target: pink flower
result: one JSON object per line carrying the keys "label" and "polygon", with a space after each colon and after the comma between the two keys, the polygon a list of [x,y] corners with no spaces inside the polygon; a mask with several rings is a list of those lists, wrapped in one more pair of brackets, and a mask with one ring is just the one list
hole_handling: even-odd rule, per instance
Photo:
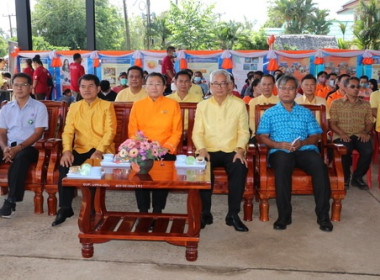
{"label": "pink flower", "polygon": [[154,157],[158,157],[159,155],[159,153],[157,149],[153,148],[152,150],[152,154]]}
{"label": "pink flower", "polygon": [[131,149],[129,152],[129,156],[132,158],[134,158],[138,156],[138,150],[135,148]]}
{"label": "pink flower", "polygon": [[135,143],[135,142],[131,140],[128,144],[127,142],[127,147],[130,149],[134,148],[136,144]]}
{"label": "pink flower", "polygon": [[150,148],[150,144],[147,142],[143,142],[140,144],[140,148],[144,150],[149,150]]}

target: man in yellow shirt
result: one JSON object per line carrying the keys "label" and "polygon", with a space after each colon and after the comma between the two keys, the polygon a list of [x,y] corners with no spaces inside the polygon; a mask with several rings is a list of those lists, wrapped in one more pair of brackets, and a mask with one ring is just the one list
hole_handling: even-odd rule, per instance
{"label": "man in yellow shirt", "polygon": [[[165,160],[176,160],[175,154],[182,134],[182,122],[180,108],[178,102],[168,98],[163,95],[166,87],[165,78],[159,73],[154,72],[147,75],[146,85],[148,96],[134,103],[130,115],[128,126],[128,134],[129,138],[135,138],[137,132],[140,131],[150,140],[159,142],[161,146],[168,149],[168,153],[162,158]],[[154,213],[161,213],[165,207],[168,190],[162,189],[156,189],[152,191],[152,204]],[[140,212],[148,212],[150,205],[150,189],[140,189],[135,191],[138,208]]]}
{"label": "man in yellow shirt", "polygon": [[[197,107],[192,137],[194,143],[200,156],[208,160],[211,165],[211,182],[213,187],[214,181],[213,168],[221,166],[225,168],[228,175],[228,213],[225,220],[227,225],[232,226],[238,231],[248,231],[248,229],[241,221],[238,215],[245,186],[247,171],[247,162],[245,156],[245,150],[249,139],[248,116],[245,103],[241,100],[230,94],[233,87],[230,74],[224,70],[217,70],[212,72],[210,76],[212,97],[199,103]],[[213,224],[213,217],[211,213],[211,200],[212,190],[202,190],[201,193],[202,206],[201,227],[204,228],[206,224]]]}
{"label": "man in yellow shirt", "polygon": [[[318,96],[315,96],[316,86],[316,78],[311,74],[307,74],[302,78],[301,83],[301,87],[303,91],[303,95],[295,99],[295,102],[301,105],[303,104],[316,105],[324,105],[326,108],[326,119],[329,119],[329,111],[327,110],[327,106],[326,99],[323,98]],[[319,115],[316,115],[316,118],[319,123]]]}
{"label": "man in yellow shirt", "polygon": [[[203,96],[203,91],[200,85],[193,83],[191,83],[191,86],[189,90],[189,93],[195,94],[199,94],[202,98]],[[191,78],[190,78],[191,80],[194,74],[192,70],[190,69],[185,69],[184,71],[188,72]]]}
{"label": "man in yellow shirt", "polygon": [[137,66],[133,66],[128,69],[127,74],[129,87],[124,89],[118,93],[116,97],[115,102],[133,102],[137,101],[146,97],[147,95],[145,88],[143,88],[143,75],[144,77],[143,69]]}
{"label": "man in yellow shirt", "polygon": [[[188,102],[197,103],[203,100],[202,95],[195,93],[189,92],[189,90],[192,84],[191,81],[191,75],[185,70],[183,70],[177,73],[176,73],[174,82],[178,90],[166,96],[167,97],[171,99],[175,100],[180,103],[183,102]],[[188,126],[188,111],[186,111],[185,114],[184,119],[185,117],[184,124],[184,130],[187,130]]]}
{"label": "man in yellow shirt", "polygon": [[64,131],[62,135],[62,143],[63,147],[60,165],[58,186],[59,192],[59,204],[60,208],[52,225],[53,226],[59,225],[74,214],[72,207],[72,201],[74,194],[74,188],[62,186],[62,180],[68,173],[70,166],[80,165],[88,159],[101,159],[104,153],[115,153],[115,148],[113,142],[116,132],[117,123],[114,108],[112,103],[98,98],[96,94],[100,91],[99,80],[96,75],[86,74],[79,79],[79,87],[80,93],[83,99],[71,105],[66,120]]}
{"label": "man in yellow shirt", "polygon": [[177,90],[169,95],[165,96],[167,97],[177,101],[178,102],[199,102],[203,100],[202,95],[195,93],[189,91],[192,85],[191,79],[191,75],[189,74],[187,70],[183,70],[176,73],[174,81],[177,88]]}
{"label": "man in yellow shirt", "polygon": [[256,143],[255,134],[256,129],[255,124],[255,106],[258,105],[272,104],[276,104],[279,102],[279,98],[277,96],[273,95],[273,89],[275,84],[275,80],[273,76],[269,74],[265,74],[261,79],[259,85],[259,90],[262,94],[250,100],[249,105],[249,126],[251,130],[251,138],[250,142],[255,143]]}

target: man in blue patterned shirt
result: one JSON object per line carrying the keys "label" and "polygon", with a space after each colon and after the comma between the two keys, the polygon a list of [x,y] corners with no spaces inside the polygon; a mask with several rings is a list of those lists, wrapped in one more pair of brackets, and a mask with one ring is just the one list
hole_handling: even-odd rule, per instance
{"label": "man in blue patterned shirt", "polygon": [[316,146],[320,137],[322,130],[310,110],[294,102],[298,85],[297,80],[292,76],[284,75],[277,82],[280,102],[266,111],[261,118],[257,132],[260,142],[266,145],[270,148],[269,155],[269,162],[275,173],[276,202],[278,211],[278,218],[274,225],[274,229],[279,230],[284,230],[291,222],[292,207],[291,203],[292,175],[294,168],[299,168],[303,170],[308,174],[312,176],[312,182],[316,205],[317,222],[321,230],[330,232],[334,229],[329,217],[329,211],[330,185],[327,168],[322,159]]}

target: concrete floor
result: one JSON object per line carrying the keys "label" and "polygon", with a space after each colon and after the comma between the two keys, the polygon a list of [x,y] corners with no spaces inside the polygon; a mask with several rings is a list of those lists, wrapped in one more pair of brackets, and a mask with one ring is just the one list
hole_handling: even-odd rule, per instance
{"label": "concrete floor", "polygon": [[[245,223],[249,228],[249,233],[240,233],[224,224],[224,219],[227,209],[227,195],[214,195],[213,203],[214,224],[202,230],[198,251],[198,261],[188,263],[185,258],[185,248],[162,242],[112,241],[101,244],[94,244],[94,256],[90,259],[82,259],[81,254],[81,246],[79,242],[77,220],[81,199],[80,194],[74,201],[75,216],[60,226],[50,227],[54,218],[45,213],[40,215],[33,214],[33,194],[27,191],[24,202],[17,204],[16,215],[11,219],[0,219],[0,279],[179,279],[246,279],[250,278],[263,279],[380,279],[380,217],[380,191],[377,180],[377,165],[373,169],[374,187],[365,192],[351,186],[343,203],[341,222],[334,222],[334,232],[326,233],[319,230],[314,212],[314,201],[312,196],[293,196],[293,224],[284,231],[273,231],[273,223],[277,215],[274,200],[270,201],[270,222],[259,222],[258,217],[258,203],[254,204],[254,221]],[[110,192],[107,197],[108,205],[112,205],[112,209],[135,209],[134,193]],[[186,199],[185,194],[170,194],[166,211],[185,209]]]}

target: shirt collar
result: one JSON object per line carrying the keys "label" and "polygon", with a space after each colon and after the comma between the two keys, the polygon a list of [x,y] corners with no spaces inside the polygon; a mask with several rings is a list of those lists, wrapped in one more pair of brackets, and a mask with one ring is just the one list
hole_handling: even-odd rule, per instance
{"label": "shirt collar", "polygon": [[[221,106],[227,103],[227,101],[228,103],[230,99],[234,97],[234,95],[230,94],[229,93],[223,101],[221,105]],[[214,103],[219,105],[219,104],[215,99],[213,95],[210,99],[210,101]]]}
{"label": "shirt collar", "polygon": [[[352,104],[360,104],[364,102],[365,101],[360,98],[358,98],[355,103]],[[347,97],[348,96],[344,96],[343,95],[342,100],[344,103],[349,102],[349,101]]]}
{"label": "shirt collar", "polygon": [[306,95],[304,95],[302,96],[303,102],[313,104],[317,103],[316,102],[316,97],[317,96],[313,95],[313,98],[310,102],[309,99],[307,99]]}
{"label": "shirt collar", "polygon": [[[29,97],[23,108],[26,106],[27,106],[33,102],[34,101],[33,98]],[[17,106],[18,108],[17,100],[13,100],[15,101],[10,102],[10,106],[14,107]]]}

